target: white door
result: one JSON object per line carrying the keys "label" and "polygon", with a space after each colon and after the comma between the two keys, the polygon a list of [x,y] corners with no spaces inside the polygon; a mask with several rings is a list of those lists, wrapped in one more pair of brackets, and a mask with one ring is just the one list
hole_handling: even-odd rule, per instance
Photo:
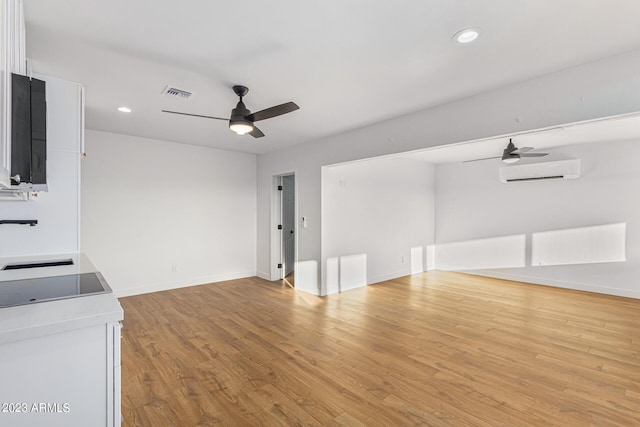
{"label": "white door", "polygon": [[294,269],[295,255],[295,177],[294,175],[282,176],[282,250],[283,278],[292,273]]}

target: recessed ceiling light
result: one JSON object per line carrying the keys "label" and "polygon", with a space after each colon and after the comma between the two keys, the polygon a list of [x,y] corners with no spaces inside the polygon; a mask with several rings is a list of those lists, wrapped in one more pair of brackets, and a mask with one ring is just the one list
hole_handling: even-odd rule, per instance
{"label": "recessed ceiling light", "polygon": [[118,111],[125,113],[129,113],[133,111],[129,108],[124,106],[122,106],[118,108]]}
{"label": "recessed ceiling light", "polygon": [[461,44],[466,44],[474,41],[478,38],[479,34],[479,28],[466,28],[455,33],[452,39]]}

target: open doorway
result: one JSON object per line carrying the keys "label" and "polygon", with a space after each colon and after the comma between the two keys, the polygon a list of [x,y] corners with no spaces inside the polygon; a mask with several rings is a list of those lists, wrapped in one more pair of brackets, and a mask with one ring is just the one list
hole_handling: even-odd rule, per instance
{"label": "open doorway", "polygon": [[280,196],[280,226],[278,227],[280,231],[280,259],[279,266],[282,280],[291,287],[295,287],[295,255],[296,251],[295,244],[296,223],[295,208],[295,175],[291,174],[278,177],[279,180],[278,189]]}

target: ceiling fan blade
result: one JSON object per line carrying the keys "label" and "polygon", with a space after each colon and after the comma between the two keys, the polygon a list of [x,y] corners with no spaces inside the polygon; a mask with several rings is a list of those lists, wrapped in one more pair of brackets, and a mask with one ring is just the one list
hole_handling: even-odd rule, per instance
{"label": "ceiling fan blade", "polygon": [[534,148],[532,147],[523,147],[516,149],[517,150],[510,152],[513,154],[520,154],[525,153],[529,151],[534,150]]}
{"label": "ceiling fan blade", "polygon": [[271,107],[245,116],[245,118],[253,122],[267,119],[288,113],[299,109],[299,106],[293,102],[288,102],[283,104]]}
{"label": "ceiling fan blade", "polygon": [[254,125],[253,129],[251,132],[247,133],[255,138],[265,137],[263,136],[265,136],[263,132]]}
{"label": "ceiling fan blade", "polygon": [[164,110],[160,110],[163,112],[181,115],[191,116],[196,117],[214,119],[228,121],[230,120],[227,118],[222,118],[218,117],[201,115],[188,113],[174,111]]}
{"label": "ceiling fan blade", "polygon": [[521,157],[541,157],[546,156],[550,153],[526,153],[524,154],[520,154]]}
{"label": "ceiling fan blade", "polygon": [[479,161],[491,159],[498,159],[502,157],[500,156],[495,156],[493,157],[482,158],[476,159],[463,161],[463,163],[465,163]]}

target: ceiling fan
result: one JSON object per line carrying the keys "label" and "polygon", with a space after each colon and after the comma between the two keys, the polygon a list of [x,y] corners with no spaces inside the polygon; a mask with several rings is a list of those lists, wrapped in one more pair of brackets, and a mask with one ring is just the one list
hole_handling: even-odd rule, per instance
{"label": "ceiling fan", "polygon": [[520,160],[521,157],[541,157],[546,156],[550,153],[530,153],[530,151],[535,149],[532,147],[525,147],[519,148],[514,145],[510,137],[507,147],[503,151],[502,156],[498,156],[476,159],[464,161],[464,163],[490,159],[501,158],[504,163],[514,163]]}
{"label": "ceiling fan", "polygon": [[249,134],[255,138],[265,137],[264,133],[254,125],[254,122],[279,116],[299,109],[299,106],[293,102],[289,102],[275,106],[253,113],[247,109],[243,101],[243,97],[248,93],[249,89],[245,86],[239,85],[234,85],[233,90],[240,99],[236,106],[231,112],[231,118],[224,118],[202,115],[174,111],[162,110],[162,112],[205,118],[228,121],[230,129],[239,135]]}

